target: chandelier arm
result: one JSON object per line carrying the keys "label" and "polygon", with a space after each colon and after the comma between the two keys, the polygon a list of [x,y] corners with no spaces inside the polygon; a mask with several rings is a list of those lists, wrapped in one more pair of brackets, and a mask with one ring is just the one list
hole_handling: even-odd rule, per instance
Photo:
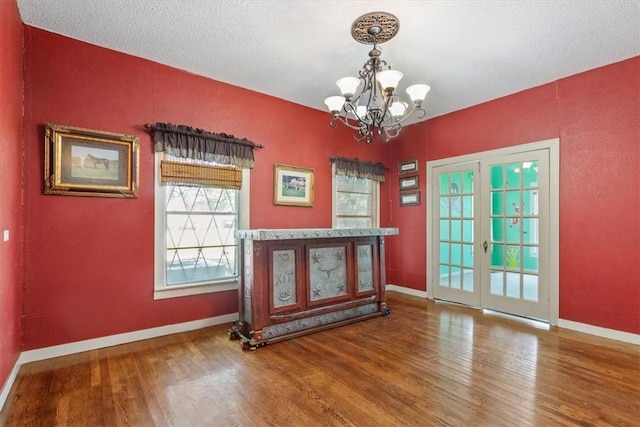
{"label": "chandelier arm", "polygon": [[394,122],[394,124],[398,124],[399,125],[403,123],[404,122],[415,113],[419,114],[415,117],[418,119],[423,119],[426,115],[427,114],[425,109],[421,107],[413,107],[412,109],[405,113],[405,115],[400,119]]}
{"label": "chandelier arm", "polygon": [[402,127],[397,121],[393,126],[384,128],[384,134],[386,138],[387,141],[395,138],[399,136]]}
{"label": "chandelier arm", "polygon": [[337,127],[336,126],[335,121],[337,120],[353,130],[355,130],[359,131],[361,127],[350,124],[347,119],[342,117],[343,116],[338,116],[333,118],[330,122],[330,126],[333,128]]}
{"label": "chandelier arm", "polygon": [[[361,96],[359,96],[352,101],[344,104],[343,109],[345,112],[345,119],[348,120],[347,115],[350,113],[354,115],[358,123],[362,123],[366,122],[366,117],[360,117],[360,116],[357,111],[357,108],[354,108],[354,104],[355,102],[357,106],[357,102],[360,97]],[[359,127],[354,127],[356,128],[351,127],[354,129],[359,129]]]}

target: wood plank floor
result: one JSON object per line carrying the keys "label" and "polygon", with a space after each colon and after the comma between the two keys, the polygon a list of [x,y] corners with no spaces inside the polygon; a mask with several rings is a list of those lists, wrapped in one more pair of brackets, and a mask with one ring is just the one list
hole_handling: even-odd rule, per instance
{"label": "wood plank floor", "polygon": [[389,292],[390,315],[243,352],[238,341],[230,341],[227,336],[229,324],[23,365],[0,418],[5,426],[437,426],[640,426],[640,347],[561,329],[548,330],[535,324],[463,307]]}

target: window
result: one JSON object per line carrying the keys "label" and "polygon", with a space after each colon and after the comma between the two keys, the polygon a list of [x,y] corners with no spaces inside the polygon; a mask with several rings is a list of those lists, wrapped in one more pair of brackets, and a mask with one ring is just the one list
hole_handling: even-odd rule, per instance
{"label": "window", "polygon": [[333,169],[333,228],[379,228],[379,182],[371,179],[361,178],[336,174],[334,164]]}
{"label": "window", "polygon": [[234,234],[237,229],[248,228],[248,215],[249,173],[247,169],[243,169],[243,184],[241,190],[217,188],[194,184],[186,186],[169,183],[160,185],[160,162],[164,156],[160,153],[156,155],[156,193],[155,208],[156,212],[155,231],[156,236],[155,261],[155,299],[159,299],[237,289],[239,261],[238,242]]}

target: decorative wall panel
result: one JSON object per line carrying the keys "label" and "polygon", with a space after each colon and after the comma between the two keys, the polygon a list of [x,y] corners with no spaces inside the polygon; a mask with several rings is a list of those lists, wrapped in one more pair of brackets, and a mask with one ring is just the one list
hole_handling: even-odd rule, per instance
{"label": "decorative wall panel", "polygon": [[273,306],[277,308],[298,303],[297,302],[296,288],[297,290],[296,277],[295,250],[290,249],[286,250],[273,250],[272,260]]}
{"label": "decorative wall panel", "polygon": [[310,300],[315,301],[347,294],[347,284],[346,251],[344,246],[338,247],[310,248],[308,263],[310,282],[309,284]]}
{"label": "decorative wall panel", "polygon": [[374,289],[373,258],[373,245],[356,245],[357,263],[357,277],[358,291],[361,292],[369,291]]}

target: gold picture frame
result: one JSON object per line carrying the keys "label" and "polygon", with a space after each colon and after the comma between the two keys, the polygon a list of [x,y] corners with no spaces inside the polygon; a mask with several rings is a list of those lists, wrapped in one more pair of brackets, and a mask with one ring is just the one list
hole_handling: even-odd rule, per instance
{"label": "gold picture frame", "polygon": [[139,164],[139,138],[134,136],[61,125],[46,123],[45,130],[44,194],[104,197],[136,198],[138,194]]}
{"label": "gold picture frame", "polygon": [[314,170],[310,169],[281,164],[274,164],[274,204],[281,205],[312,207],[314,202]]}

